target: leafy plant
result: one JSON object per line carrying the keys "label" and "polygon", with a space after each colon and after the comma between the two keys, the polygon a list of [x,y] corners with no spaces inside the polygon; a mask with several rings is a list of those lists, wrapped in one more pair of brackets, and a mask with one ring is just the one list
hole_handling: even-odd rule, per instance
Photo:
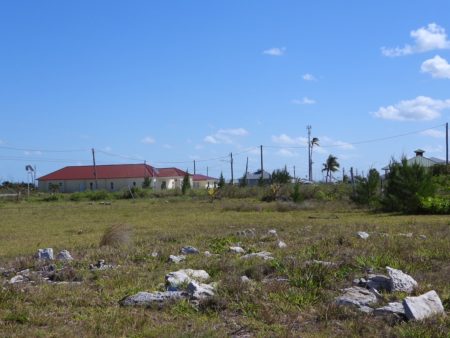
{"label": "leafy plant", "polygon": [[380,175],[376,169],[370,169],[367,177],[356,177],[356,187],[355,196],[353,196],[353,200],[358,203],[363,204],[373,205],[378,200],[379,190]]}
{"label": "leafy plant", "polygon": [[187,170],[183,178],[182,185],[182,194],[184,195],[188,189],[189,190],[191,187],[190,180],[190,176],[188,171]]}

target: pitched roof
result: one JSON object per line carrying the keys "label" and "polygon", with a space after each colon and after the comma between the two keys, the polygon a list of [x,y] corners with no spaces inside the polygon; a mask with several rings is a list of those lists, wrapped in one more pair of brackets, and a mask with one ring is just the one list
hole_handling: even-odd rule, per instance
{"label": "pitched roof", "polygon": [[169,168],[154,168],[155,170],[155,176],[158,177],[184,177],[186,174],[186,172],[177,168],[173,167]]}
{"label": "pitched roof", "polygon": [[[139,178],[156,176],[156,174],[153,167],[145,164],[119,164],[117,165],[97,165],[96,168],[97,179],[107,179],[130,178]],[[38,180],[42,181],[51,180],[68,180],[95,179],[94,174],[94,167],[90,165],[88,166],[68,166],[44,176],[40,177]]]}
{"label": "pitched roof", "polygon": [[206,181],[210,180],[211,182],[211,180],[218,181],[218,180],[219,179],[215,178],[200,174],[194,174],[193,176],[192,174],[193,180],[194,181]]}

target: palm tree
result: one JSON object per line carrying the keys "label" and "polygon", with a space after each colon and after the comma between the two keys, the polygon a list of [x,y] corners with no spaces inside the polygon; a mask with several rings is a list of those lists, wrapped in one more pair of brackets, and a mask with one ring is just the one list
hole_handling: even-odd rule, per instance
{"label": "palm tree", "polygon": [[323,167],[322,172],[326,171],[326,181],[327,183],[329,178],[330,182],[331,182],[332,177],[332,173],[336,172],[339,168],[340,165],[337,160],[338,158],[335,156],[330,154],[327,159],[325,163],[323,163]]}
{"label": "palm tree", "polygon": [[309,168],[309,180],[312,181],[312,163],[313,165],[312,157],[313,149],[316,144],[316,146],[320,146],[319,143],[319,138],[315,137],[314,136],[310,142],[310,148],[309,161],[310,159]]}

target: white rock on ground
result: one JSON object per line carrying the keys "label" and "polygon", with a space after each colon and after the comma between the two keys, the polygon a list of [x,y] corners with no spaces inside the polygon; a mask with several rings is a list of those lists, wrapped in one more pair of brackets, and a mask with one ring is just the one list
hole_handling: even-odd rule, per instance
{"label": "white rock on ground", "polygon": [[191,246],[188,246],[184,247],[180,250],[181,254],[185,255],[190,254],[199,254],[199,250],[196,248]]}
{"label": "white rock on ground", "polygon": [[229,250],[230,252],[240,254],[244,254],[245,252],[245,251],[242,247],[236,246],[234,247],[230,247]]}
{"label": "white rock on ground", "polygon": [[169,261],[175,263],[180,263],[180,262],[185,260],[186,258],[186,256],[182,255],[177,256],[175,255],[170,255],[169,257]]}
{"label": "white rock on ground", "polygon": [[406,297],[403,301],[403,305],[405,310],[406,316],[409,320],[421,320],[435,315],[444,313],[444,308],[442,303],[436,291],[432,290],[422,295],[415,297]]}
{"label": "white rock on ground", "polygon": [[191,281],[187,286],[187,290],[192,299],[198,300],[203,299],[214,296],[215,286],[211,284],[209,284],[199,283],[195,281]]}
{"label": "white rock on ground", "polygon": [[313,260],[309,261],[305,261],[306,265],[315,265],[313,264],[322,265],[328,267],[336,267],[337,265],[336,263],[332,262],[317,260]]}
{"label": "white rock on ground", "polygon": [[151,254],[151,257],[155,258],[159,256],[159,253],[155,251],[154,250]]}
{"label": "white rock on ground", "polygon": [[286,248],[287,246],[287,244],[283,241],[279,240],[281,241],[278,241],[278,248],[283,249],[281,248]]}
{"label": "white rock on ground", "polygon": [[38,249],[38,251],[37,256],[39,260],[52,260],[54,259],[53,250],[52,248],[46,248],[44,249]]}
{"label": "white rock on ground", "polygon": [[362,239],[366,239],[370,236],[369,235],[368,233],[363,231],[359,231],[358,233],[357,231],[357,236]]}
{"label": "white rock on ground", "polygon": [[390,302],[388,305],[378,308],[373,311],[374,315],[392,315],[390,314],[401,316],[401,317],[405,317],[405,310],[403,304],[400,302]]}
{"label": "white rock on ground", "polygon": [[153,293],[145,292],[140,292],[134,295],[126,297],[119,302],[123,306],[150,306],[155,304],[162,305],[167,302],[179,300],[188,297],[188,294],[186,292],[176,291],[167,291],[163,292],[151,292]]}
{"label": "white rock on ground", "polygon": [[377,298],[375,294],[364,288],[355,286],[353,287],[344,289],[344,294],[336,298],[336,303],[339,305],[352,306],[356,306],[360,310],[367,313],[374,311],[369,305],[376,304],[377,302]]}
{"label": "white rock on ground", "polygon": [[68,250],[62,250],[56,255],[56,259],[59,260],[65,261],[69,261],[73,260],[73,258]]}
{"label": "white rock on ground", "polygon": [[268,231],[268,235],[275,236],[277,236],[277,231],[275,229],[271,229]]}
{"label": "white rock on ground", "polygon": [[241,283],[247,283],[251,282],[251,279],[244,275],[240,277]]}
{"label": "white rock on ground", "polygon": [[400,270],[394,269],[395,268],[386,267],[386,269],[390,278],[390,291],[398,291],[410,293],[418,286],[418,284],[412,277],[405,273]]}
{"label": "white rock on ground", "polygon": [[210,277],[208,273],[204,270],[183,269],[173,272],[171,272],[165,276],[166,284],[172,288],[176,288],[184,284],[187,284],[193,281],[202,282],[207,281]]}
{"label": "white rock on ground", "polygon": [[29,279],[28,278],[21,275],[16,275],[10,279],[8,283],[11,284],[16,284],[23,283],[29,281]]}
{"label": "white rock on ground", "polygon": [[270,260],[275,259],[272,257],[272,253],[264,251],[261,252],[248,254],[240,257],[243,259],[248,259],[252,258],[257,257],[261,258],[265,260]]}

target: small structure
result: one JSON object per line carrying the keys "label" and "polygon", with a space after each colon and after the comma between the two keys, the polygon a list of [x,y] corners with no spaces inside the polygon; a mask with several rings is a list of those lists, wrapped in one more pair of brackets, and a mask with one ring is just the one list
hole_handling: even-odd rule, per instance
{"label": "small structure", "polygon": [[155,168],[146,164],[118,164],[120,165],[72,166],[68,166],[44,176],[38,178],[38,189],[45,192],[54,191],[65,193],[81,192],[88,190],[104,190],[113,192],[136,187],[143,187],[146,180],[151,188],[156,190],[181,188],[182,182],[186,172],[177,168]]}
{"label": "small structure", "polygon": [[[247,186],[257,186],[261,181],[261,179],[264,184],[270,183],[271,179],[271,174],[266,171],[263,170],[262,176],[261,174],[261,170],[257,171],[252,173],[248,172],[245,176]],[[239,179],[239,184],[243,184],[244,177],[243,177]]]}
{"label": "small structure", "polygon": [[203,189],[207,189],[216,187],[219,181],[217,178],[215,178],[200,174],[195,174],[193,175],[192,176],[193,184],[193,188]]}
{"label": "small structure", "polygon": [[[418,149],[414,151],[415,153],[415,157],[413,157],[407,160],[408,165],[418,164],[419,165],[426,168],[429,168],[435,165],[441,164],[445,164],[445,161],[434,157],[428,158],[422,155],[426,152],[422,149]],[[384,167],[381,169],[385,172],[385,176],[389,171],[390,169],[390,165],[388,165]]]}

